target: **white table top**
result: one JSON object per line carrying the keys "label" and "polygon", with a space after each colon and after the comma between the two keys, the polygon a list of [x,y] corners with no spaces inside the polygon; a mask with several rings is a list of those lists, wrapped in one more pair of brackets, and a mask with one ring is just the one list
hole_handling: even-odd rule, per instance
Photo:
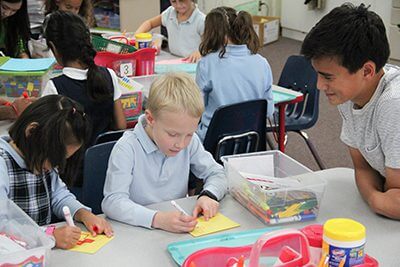
{"label": "white table top", "polygon": [[[377,259],[381,266],[400,266],[400,258],[398,254],[400,247],[400,222],[388,219],[374,214],[363,201],[355,186],[353,169],[345,168],[335,168],[319,172],[328,182],[326,191],[320,208],[320,213],[316,221],[287,224],[281,227],[294,228],[300,228],[313,223],[324,223],[328,218],[345,217],[354,219],[364,224],[367,230],[366,252]],[[188,234],[176,234],[158,230],[151,230],[111,221],[115,232],[115,238],[95,254],[91,255],[55,249],[50,252],[50,266],[177,266],[167,251],[167,245],[172,242],[194,239]],[[221,202],[220,209],[221,213],[241,224],[241,226],[225,232],[236,232],[267,227],[252,215],[228,194]],[[176,201],[186,210],[192,210],[196,198],[186,198]],[[174,210],[169,201],[149,206],[161,210]]]}
{"label": "white table top", "polygon": [[13,121],[3,120],[5,121],[0,121],[0,136],[4,135],[8,135],[8,131],[11,126]]}

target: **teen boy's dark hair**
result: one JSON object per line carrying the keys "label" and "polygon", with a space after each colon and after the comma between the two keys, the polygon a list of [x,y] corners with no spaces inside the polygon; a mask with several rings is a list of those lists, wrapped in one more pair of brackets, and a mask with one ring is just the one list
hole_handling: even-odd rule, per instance
{"label": "teen boy's dark hair", "polygon": [[380,17],[375,13],[371,11],[363,4],[357,7],[351,4],[347,3],[339,7],[335,8],[320,20],[311,30],[307,35],[302,45],[301,52],[306,58],[315,59],[326,57],[334,57],[339,60],[339,64],[348,69],[349,73],[354,73],[358,70],[369,60],[375,63],[377,72],[384,66],[388,59],[390,51],[384,24]]}
{"label": "teen boy's dark hair", "polygon": [[[76,157],[83,152],[90,135],[90,123],[83,112],[83,108],[77,103],[67,97],[59,95],[50,95],[41,98],[34,102],[26,108],[15,122],[9,131],[9,135],[23,155],[28,170],[32,171],[41,172],[46,160],[48,160],[53,168],[57,166],[60,171],[63,171],[67,164],[66,155],[66,145],[81,144],[81,149],[77,151],[73,156]],[[34,124],[27,136],[26,132],[27,126]]]}

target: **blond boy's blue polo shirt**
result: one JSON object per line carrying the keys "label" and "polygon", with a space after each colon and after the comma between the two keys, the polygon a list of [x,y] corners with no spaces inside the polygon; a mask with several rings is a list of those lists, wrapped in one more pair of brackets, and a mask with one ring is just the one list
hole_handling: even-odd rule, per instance
{"label": "blond boy's blue polo shirt", "polygon": [[162,19],[162,25],[166,27],[168,32],[168,39],[169,49],[172,54],[182,57],[187,57],[194,52],[199,50],[199,46],[201,41],[201,35],[203,34],[204,30],[205,15],[196,7],[191,15],[188,20],[181,22],[178,21],[177,17],[177,13],[174,7],[171,6],[163,12],[161,17]]}
{"label": "blond boy's blue polo shirt", "polygon": [[176,156],[172,157],[165,156],[147,134],[145,130],[146,121],[144,115],[139,118],[139,122],[133,131],[127,131],[116,144],[110,156],[104,190],[104,199],[102,203],[102,209],[107,216],[115,220],[134,225],[150,228],[156,211],[145,207],[145,205],[181,198],[187,196],[189,171],[193,172],[197,177],[205,181],[204,189],[210,191],[220,200],[227,191],[227,181],[222,166],[215,162],[210,153],[205,151],[198,137],[195,133],[188,147],[179,152]]}

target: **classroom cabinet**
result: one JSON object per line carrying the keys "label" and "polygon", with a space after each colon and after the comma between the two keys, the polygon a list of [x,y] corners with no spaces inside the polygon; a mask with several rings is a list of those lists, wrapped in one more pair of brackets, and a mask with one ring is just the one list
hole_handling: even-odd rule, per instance
{"label": "classroom cabinet", "polygon": [[100,20],[105,19],[104,23],[99,26],[107,26],[107,22],[112,28],[119,28],[123,31],[135,31],[139,27],[142,22],[159,14],[160,14],[160,1],[136,0],[92,0],[94,7],[98,9],[96,13],[99,13],[99,9],[104,9],[108,15],[101,19],[101,15],[97,15],[96,20]]}

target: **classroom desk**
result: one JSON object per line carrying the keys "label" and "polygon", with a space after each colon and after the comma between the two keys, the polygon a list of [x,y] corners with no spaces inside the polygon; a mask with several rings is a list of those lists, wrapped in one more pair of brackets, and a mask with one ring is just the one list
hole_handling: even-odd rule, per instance
{"label": "classroom desk", "polygon": [[11,126],[13,121],[6,120],[4,121],[0,121],[0,136],[4,135],[8,135],[8,131]]}
{"label": "classroom desk", "polygon": [[[338,217],[345,217],[354,219],[364,224],[367,230],[366,252],[377,259],[382,267],[394,267],[400,266],[399,250],[400,246],[400,222],[388,219],[374,214],[363,201],[355,186],[353,169],[344,168],[335,168],[317,172],[327,181],[327,190],[323,198],[319,215],[316,221],[297,223],[282,225],[287,228],[301,228],[309,224],[318,223],[323,223],[328,219]],[[139,266],[143,267],[150,266],[177,266],[166,250],[168,244],[172,242],[194,239],[188,234],[176,234],[158,230],[150,230],[121,223],[111,220],[116,237],[94,255],[66,251],[58,249],[53,249],[50,254],[50,266]],[[267,227],[252,215],[228,194],[220,203],[220,212],[242,225],[225,232],[237,232],[252,229],[258,229]],[[185,210],[192,210],[196,197],[181,199],[177,201]],[[160,210],[175,210],[168,201],[148,206]]]}
{"label": "classroom desk", "polygon": [[[272,87],[274,98],[274,102],[278,109],[279,122],[278,123],[278,148],[281,152],[285,153],[285,143],[284,145],[285,140],[286,130],[285,126],[286,110],[287,105],[297,103],[303,101],[304,97],[302,93],[292,90],[276,85],[272,85]],[[282,99],[281,101],[278,97],[280,93],[286,96],[286,99]]]}

